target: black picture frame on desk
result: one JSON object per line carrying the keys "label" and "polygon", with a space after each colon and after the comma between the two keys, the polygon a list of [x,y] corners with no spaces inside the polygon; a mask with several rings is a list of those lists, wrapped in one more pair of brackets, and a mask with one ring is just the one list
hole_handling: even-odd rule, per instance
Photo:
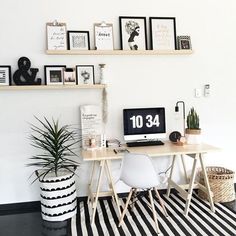
{"label": "black picture frame on desk", "polygon": [[48,85],[63,85],[64,83],[64,70],[66,69],[66,65],[45,65],[44,68],[45,80],[45,84]]}
{"label": "black picture frame on desk", "polygon": [[150,32],[151,46],[151,50],[176,50],[177,48],[176,35],[176,22],[175,17],[151,17],[149,18]]}
{"label": "black picture frame on desk", "polygon": [[0,65],[0,86],[7,86],[11,85],[11,66],[7,65]]}
{"label": "black picture frame on desk", "polygon": [[147,50],[147,38],[146,21],[146,17],[123,16],[120,16],[119,19],[120,32],[120,36],[121,50]]}
{"label": "black picture frame on desk", "polygon": [[67,31],[67,40],[68,50],[90,50],[90,40],[89,31]]}

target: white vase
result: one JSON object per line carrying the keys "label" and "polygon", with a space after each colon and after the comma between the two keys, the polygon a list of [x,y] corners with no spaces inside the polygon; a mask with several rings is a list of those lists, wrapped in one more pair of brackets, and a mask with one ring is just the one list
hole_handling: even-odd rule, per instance
{"label": "white vase", "polygon": [[187,144],[201,144],[202,140],[201,131],[200,129],[186,129],[186,140]]}
{"label": "white vase", "polygon": [[41,212],[43,220],[52,221],[63,221],[74,216],[77,212],[77,198],[76,191],[74,174],[70,172],[65,170],[66,171],[59,171],[57,178],[54,173],[49,173],[44,179],[40,178],[40,183],[41,195],[40,193],[41,201]]}
{"label": "white vase", "polygon": [[100,70],[100,84],[106,84],[105,68],[105,66],[107,64],[99,64]]}

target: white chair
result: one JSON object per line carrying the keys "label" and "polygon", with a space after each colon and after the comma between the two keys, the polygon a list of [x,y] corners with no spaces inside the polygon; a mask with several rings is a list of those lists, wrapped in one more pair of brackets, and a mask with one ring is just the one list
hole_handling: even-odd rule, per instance
{"label": "white chair", "polygon": [[159,182],[158,178],[151,160],[149,156],[143,154],[127,153],[124,156],[122,163],[121,170],[120,180],[121,180],[127,185],[131,187],[126,204],[120,218],[119,227],[120,227],[122,223],[128,207],[130,201],[133,194],[137,194],[136,193],[138,189],[143,189],[148,190],[154,222],[156,227],[157,233],[160,233],[160,231],[157,220],[157,216],[154,205],[152,193],[152,190],[154,190],[157,196],[162,207],[164,213],[166,217],[168,216],[165,207],[157,189]]}

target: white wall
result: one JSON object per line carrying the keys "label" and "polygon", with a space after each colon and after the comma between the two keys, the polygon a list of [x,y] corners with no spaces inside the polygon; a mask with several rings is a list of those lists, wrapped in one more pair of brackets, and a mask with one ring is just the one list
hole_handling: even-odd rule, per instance
{"label": "white wall", "polygon": [[[40,69],[39,77],[43,78],[43,65],[50,64],[65,64],[69,66],[80,64],[94,64],[97,70],[98,63],[106,63],[107,67],[109,118],[107,126],[107,136],[122,139],[122,108],[130,107],[162,106],[166,107],[168,133],[180,127],[181,119],[174,114],[174,106],[177,100],[185,100],[187,109],[194,105],[200,115],[204,141],[222,148],[220,153],[209,154],[206,160],[207,165],[217,165],[226,167],[236,171],[236,157],[234,152],[236,125],[236,113],[235,84],[236,74],[235,70],[236,32],[235,26],[236,20],[236,2],[232,0],[225,1],[203,0],[196,1],[192,0],[167,1],[153,0],[145,1],[133,0],[127,1],[123,0],[117,1],[102,0],[98,1],[81,1],[43,0],[39,1],[23,0],[10,0],[1,2],[0,27],[0,65],[9,64],[15,72],[19,56],[28,56],[31,60],[32,66]],[[97,103],[101,98],[101,91],[91,90],[81,90],[35,91],[0,91],[0,156],[1,160],[0,171],[0,204],[39,200],[38,184],[30,185],[28,178],[33,170],[25,167],[29,157],[35,152],[29,144],[27,137],[29,133],[29,122],[34,122],[33,115],[60,118],[62,123],[79,124],[79,105]],[[118,17],[123,15],[134,16],[175,16],[177,25],[177,35],[191,35],[194,54],[185,56],[50,56],[45,54],[45,24],[56,19],[62,22],[66,22],[68,30],[89,30],[93,46],[93,23],[104,21],[114,23],[115,47],[119,49],[119,34]],[[79,171],[78,192],[80,196],[86,195],[89,165],[82,163]],[[194,98],[194,89],[199,88],[203,89],[203,85],[209,83],[211,87],[211,96],[207,98]],[[155,160],[157,171],[164,171],[169,165],[171,161],[167,158]],[[115,162],[112,167],[114,174],[117,178],[119,171],[119,162]],[[176,174],[177,181],[182,178]]]}

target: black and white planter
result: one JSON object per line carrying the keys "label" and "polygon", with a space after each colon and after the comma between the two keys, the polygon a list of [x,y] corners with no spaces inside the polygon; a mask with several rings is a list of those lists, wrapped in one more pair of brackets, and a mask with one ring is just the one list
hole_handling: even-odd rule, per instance
{"label": "black and white planter", "polygon": [[50,173],[44,178],[39,179],[40,183],[41,195],[40,193],[41,201],[41,211],[43,219],[49,221],[63,221],[74,216],[77,212],[77,199],[75,181],[74,174],[68,171],[64,170],[58,172],[58,176],[55,176],[55,173]]}

